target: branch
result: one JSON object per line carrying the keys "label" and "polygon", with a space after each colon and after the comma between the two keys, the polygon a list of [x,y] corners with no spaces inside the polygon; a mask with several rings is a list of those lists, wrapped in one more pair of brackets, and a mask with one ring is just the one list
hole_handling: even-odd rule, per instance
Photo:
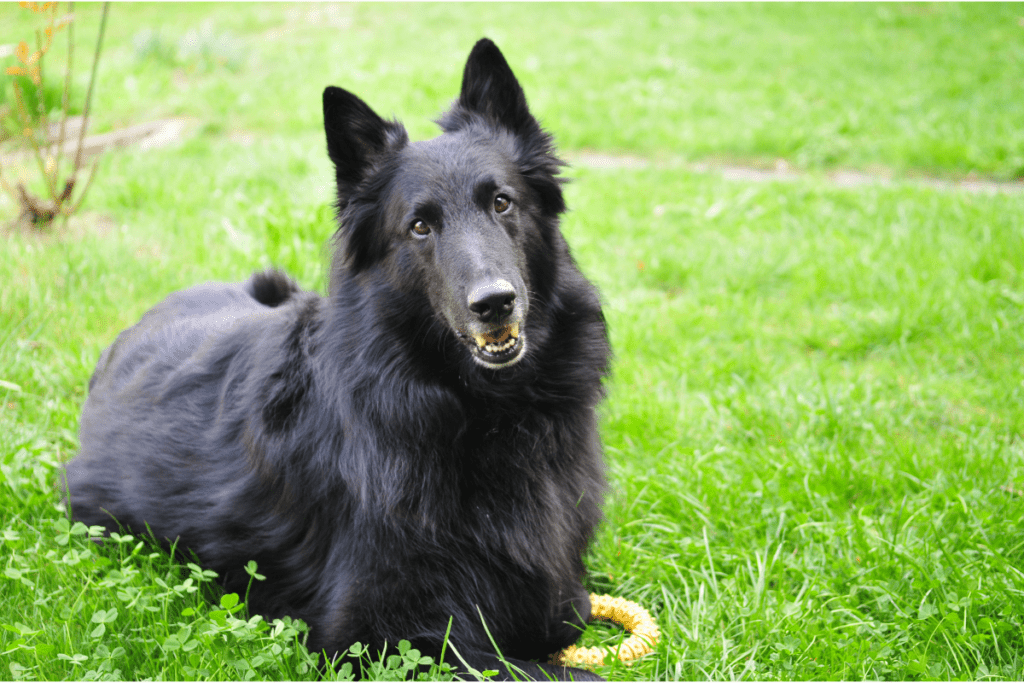
{"label": "branch", "polygon": [[109,1],[104,3],[94,57],[94,61],[90,78],[83,115],[82,125],[79,134],[78,145],[75,158],[73,175],[77,174],[81,167],[81,160],[82,148],[85,132],[87,128],[92,95],[96,77],[97,70],[109,7]]}
{"label": "branch", "polygon": [[[72,21],[67,24],[68,32],[68,50],[66,67],[64,88],[62,98],[62,115],[57,146],[55,167],[59,169],[61,164],[66,136],[66,127],[69,111],[69,96],[72,77],[73,37],[73,28],[74,22]],[[69,15],[73,12],[73,3],[69,1],[68,6]]]}

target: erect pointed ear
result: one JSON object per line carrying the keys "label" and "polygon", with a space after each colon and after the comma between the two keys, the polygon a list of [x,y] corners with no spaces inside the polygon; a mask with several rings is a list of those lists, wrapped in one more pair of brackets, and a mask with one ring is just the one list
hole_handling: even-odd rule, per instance
{"label": "erect pointed ear", "polygon": [[469,56],[465,66],[458,105],[465,110],[482,114],[512,131],[522,133],[537,130],[539,125],[529,111],[524,93],[519,83],[499,49],[491,40],[484,38],[476,43]]}
{"label": "erect pointed ear", "polygon": [[382,119],[361,99],[349,92],[330,85],[323,94],[324,123],[329,157],[335,165],[339,195],[343,202],[352,188],[365,178],[377,159],[389,149],[399,149],[408,142],[408,136],[403,126],[399,123]]}

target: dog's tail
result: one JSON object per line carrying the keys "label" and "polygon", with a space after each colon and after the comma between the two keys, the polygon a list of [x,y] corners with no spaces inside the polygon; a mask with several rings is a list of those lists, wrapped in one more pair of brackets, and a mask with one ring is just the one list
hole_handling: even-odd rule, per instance
{"label": "dog's tail", "polygon": [[270,307],[275,307],[285,302],[294,294],[301,291],[297,283],[279,270],[271,268],[261,272],[254,273],[245,286],[246,290],[257,302]]}

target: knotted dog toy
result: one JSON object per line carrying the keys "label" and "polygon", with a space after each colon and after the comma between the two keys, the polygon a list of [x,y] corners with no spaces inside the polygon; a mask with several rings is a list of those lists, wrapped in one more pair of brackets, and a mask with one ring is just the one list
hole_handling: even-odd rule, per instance
{"label": "knotted dog toy", "polygon": [[592,668],[603,665],[606,651],[618,654],[618,658],[626,663],[650,653],[657,644],[660,636],[660,630],[648,611],[639,605],[623,598],[606,595],[590,594],[592,618],[610,621],[619,625],[631,634],[618,648],[604,647],[592,647],[580,648],[575,645],[570,646],[552,656],[551,663],[566,665],[576,664]]}

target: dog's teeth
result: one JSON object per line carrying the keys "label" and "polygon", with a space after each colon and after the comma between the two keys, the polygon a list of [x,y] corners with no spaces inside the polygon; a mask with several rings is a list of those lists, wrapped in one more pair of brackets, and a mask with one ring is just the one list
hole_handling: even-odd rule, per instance
{"label": "dog's teeth", "polygon": [[513,337],[501,344],[487,344],[482,348],[491,353],[498,353],[512,348],[517,342],[517,338]]}
{"label": "dog's teeth", "polygon": [[518,342],[519,332],[520,328],[518,323],[513,323],[508,326],[500,329],[494,333],[474,334],[472,336],[479,348],[491,353],[499,353],[513,348]]}

